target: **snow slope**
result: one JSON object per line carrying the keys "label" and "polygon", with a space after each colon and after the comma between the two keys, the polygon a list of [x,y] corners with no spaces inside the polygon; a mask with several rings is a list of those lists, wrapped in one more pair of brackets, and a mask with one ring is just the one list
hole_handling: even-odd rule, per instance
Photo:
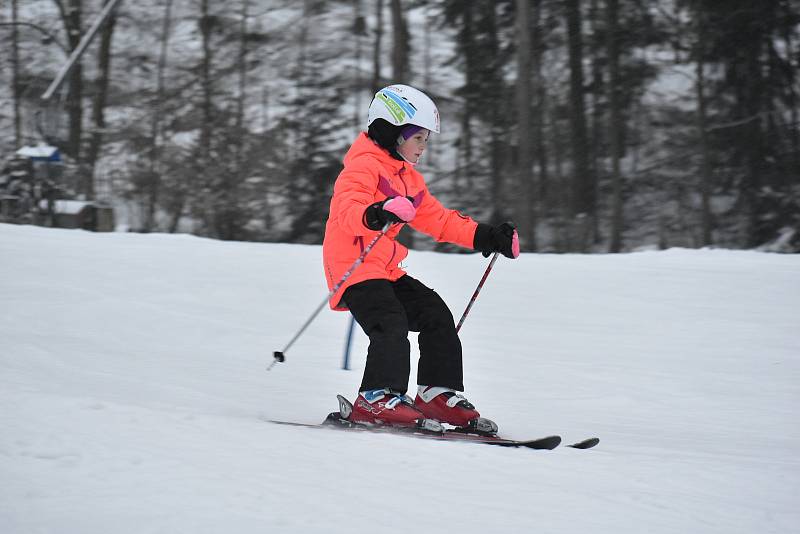
{"label": "snow slope", "polygon": [[[468,397],[509,436],[524,438],[559,432],[569,441],[597,434],[603,441],[595,450],[532,451],[278,426],[263,421],[268,418],[315,422],[336,408],[335,393],[356,393],[367,339],[358,333],[352,372],[339,368],[347,316],[325,310],[273,371],[265,372],[273,350],[280,350],[325,295],[318,246],[218,242],[182,235],[94,234],[0,224],[0,533],[126,533],[355,532],[358,528],[474,532],[708,533],[795,533],[800,525],[800,433],[797,416],[800,397],[800,256],[717,250],[675,250],[617,255],[524,255],[518,261],[499,260],[462,331]],[[407,268],[444,296],[458,317],[488,262],[483,257],[412,252]]]}

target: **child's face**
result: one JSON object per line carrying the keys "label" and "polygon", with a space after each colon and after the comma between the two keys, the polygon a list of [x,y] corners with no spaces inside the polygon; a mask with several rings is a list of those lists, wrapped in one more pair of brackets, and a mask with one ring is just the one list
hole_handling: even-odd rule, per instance
{"label": "child's face", "polygon": [[407,161],[416,164],[419,160],[426,147],[428,138],[430,134],[429,130],[423,129],[417,132],[400,145],[397,150]]}

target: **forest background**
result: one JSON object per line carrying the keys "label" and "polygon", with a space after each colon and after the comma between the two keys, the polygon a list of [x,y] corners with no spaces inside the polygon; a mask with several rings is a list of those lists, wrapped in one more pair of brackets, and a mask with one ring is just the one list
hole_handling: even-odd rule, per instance
{"label": "forest background", "polygon": [[[800,131],[798,113],[800,46],[800,6],[790,0],[341,0],[228,0],[145,0],[120,2],[51,103],[43,109],[41,96],[108,0],[4,0],[0,7],[0,155],[6,157],[22,146],[47,141],[60,149],[65,165],[57,185],[60,197],[103,200],[116,208],[117,229],[146,232],[186,232],[219,239],[304,243],[321,243],[332,187],[348,145],[366,125],[366,109],[376,89],[391,83],[406,83],[424,90],[439,104],[443,133],[433,137],[420,167],[433,193],[446,205],[487,223],[513,219],[520,229],[523,250],[551,252],[616,252],[670,246],[748,248],[800,252]],[[403,240],[417,249],[453,250],[418,234],[404,232]]]}

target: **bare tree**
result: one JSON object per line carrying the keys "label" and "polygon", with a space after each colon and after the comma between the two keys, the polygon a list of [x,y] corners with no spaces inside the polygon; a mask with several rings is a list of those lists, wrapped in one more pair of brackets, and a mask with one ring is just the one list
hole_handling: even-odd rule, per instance
{"label": "bare tree", "polygon": [[701,241],[704,247],[712,244],[712,218],[710,200],[712,175],[710,150],[707,132],[708,127],[705,90],[705,29],[702,13],[699,13],[695,25],[695,48],[696,74],[695,87],[697,99],[697,109],[696,114],[701,156],[701,180],[700,184],[701,200]]}
{"label": "bare tree", "polygon": [[239,52],[237,60],[238,80],[238,94],[236,102],[236,128],[240,133],[244,127],[244,112],[246,100],[247,72],[247,55],[248,51],[247,44],[247,24],[248,18],[249,0],[242,0],[240,16],[239,39]]}
{"label": "bare tree", "polygon": [[202,91],[201,105],[202,115],[200,142],[201,157],[208,158],[211,152],[212,132],[214,119],[213,114],[213,82],[211,74],[211,67],[213,59],[213,54],[211,42],[211,36],[217,19],[209,13],[209,0],[201,0],[201,14],[199,23],[202,39],[202,54],[200,74],[200,80]]}
{"label": "bare tree", "polygon": [[375,40],[373,48],[373,68],[372,91],[374,94],[382,87],[381,64],[381,51],[383,31],[383,0],[377,0],[375,4],[376,14],[376,19]]}
{"label": "bare tree", "polygon": [[354,108],[353,124],[356,132],[360,131],[362,124],[362,117],[363,112],[361,103],[362,81],[361,69],[362,55],[362,38],[366,32],[366,21],[362,11],[362,4],[361,0],[354,0],[354,21],[353,28],[355,60],[354,77]]}
{"label": "bare tree", "polygon": [[[98,77],[95,83],[95,92],[92,105],[92,115],[93,127],[87,151],[86,162],[88,171],[85,177],[86,182],[83,189],[89,198],[95,198],[96,164],[103,140],[103,134],[106,127],[105,116],[105,109],[107,101],[111,63],[111,47],[116,18],[115,14],[111,13],[104,23],[102,31],[98,55]],[[104,0],[104,5],[108,4],[111,0]]]}
{"label": "bare tree", "polygon": [[591,224],[590,218],[594,216],[593,203],[593,183],[589,167],[587,133],[584,98],[583,53],[581,26],[581,0],[565,0],[565,11],[568,34],[568,48],[570,75],[569,106],[569,114],[571,134],[572,160],[573,164],[569,211],[573,228],[571,242],[571,249],[581,251],[587,251]]}
{"label": "bare tree", "polygon": [[162,180],[161,155],[163,115],[163,109],[165,97],[165,74],[172,16],[172,8],[173,0],[166,0],[165,4],[161,30],[159,56],[157,66],[157,74],[155,96],[152,108],[150,135],[149,167],[148,172],[148,191],[144,227],[145,231],[151,231],[155,225],[155,217],[158,205]]}
{"label": "bare tree", "polygon": [[[474,29],[475,23],[474,5],[469,1],[462,4],[463,16],[461,32],[461,46],[465,64],[464,68],[465,86],[470,88],[474,86],[480,74],[475,67],[476,62],[474,58],[476,49],[474,38],[475,33]],[[459,143],[460,159],[463,164],[456,166],[457,178],[460,178],[461,174],[465,173],[467,188],[471,189],[473,185],[473,175],[472,171],[473,161],[473,146],[472,123],[474,112],[474,99],[467,95],[461,115],[461,136]],[[493,188],[493,207],[499,204],[499,188]]]}
{"label": "bare tree", "polygon": [[[83,80],[81,59],[79,57],[69,74],[68,87],[68,94],[66,103],[69,119],[69,132],[65,152],[72,157],[79,163],[81,162],[81,145],[83,108],[82,104],[83,86]],[[67,38],[68,47],[70,52],[74,51],[79,45],[83,34],[82,25],[82,0],[65,0],[54,0],[60,14]]]}
{"label": "bare tree", "polygon": [[398,83],[407,83],[410,76],[409,61],[409,53],[410,43],[408,30],[403,11],[401,0],[391,0],[390,6],[391,10],[393,34],[392,61],[393,73],[394,81]]}
{"label": "bare tree", "polygon": [[239,31],[239,48],[236,67],[238,72],[238,89],[234,122],[233,139],[231,140],[233,155],[231,164],[222,169],[220,180],[219,196],[214,216],[216,235],[223,239],[235,239],[238,229],[239,207],[237,202],[241,184],[245,176],[245,165],[244,158],[246,135],[244,116],[247,88],[247,28],[249,0],[241,0],[241,5]]}
{"label": "bare tree", "polygon": [[785,72],[788,79],[786,96],[791,124],[790,132],[792,155],[792,164],[795,169],[800,169],[800,110],[798,104],[798,98],[796,82],[800,68],[800,49],[796,45],[795,37],[791,21],[796,19],[793,15],[790,6],[790,2],[786,2],[781,6],[786,23],[782,25],[783,30],[782,35],[787,53],[788,67]]}
{"label": "bare tree", "polygon": [[[589,85],[592,89],[587,96],[589,103],[588,117],[589,125],[589,169],[593,176],[597,177],[593,185],[593,198],[600,199],[600,177],[602,173],[602,162],[607,136],[607,106],[603,99],[607,98],[605,76],[607,68],[608,42],[602,40],[603,34],[607,35],[606,28],[607,22],[600,5],[601,0],[589,0],[587,23],[588,30],[586,36],[590,44],[587,51],[589,66]],[[592,231],[595,243],[601,240],[600,217],[594,217],[592,221]]]}
{"label": "bare tree", "polygon": [[[431,37],[433,24],[431,20],[431,16],[429,12],[430,6],[427,2],[424,6],[425,14],[424,13],[423,39],[423,63],[422,84],[427,90],[431,90],[433,84],[431,67],[432,63],[432,56],[431,52],[432,42]],[[435,143],[427,149],[426,162],[432,167],[436,167],[437,153],[441,146]]]}
{"label": "bare tree", "polygon": [[[219,19],[210,12],[209,0],[201,0],[198,24],[200,29],[202,54],[200,61],[200,114],[201,120],[199,142],[197,149],[196,160],[199,164],[198,171],[198,177],[201,185],[199,198],[193,207],[199,215],[199,219],[202,224],[202,232],[206,235],[213,231],[213,220],[215,208],[215,199],[213,195],[215,175],[212,165],[214,161],[212,153],[215,116],[213,100],[214,92],[214,80],[212,76],[212,67],[215,49],[212,45],[212,36]],[[183,198],[186,202],[189,197],[188,187]]]}
{"label": "bare tree", "polygon": [[14,126],[14,136],[16,149],[20,147],[22,143],[21,130],[21,109],[20,111],[21,89],[19,79],[19,53],[18,30],[18,0],[12,0],[11,4],[12,12],[11,28],[12,36],[12,86],[13,104]]}
{"label": "bare tree", "polygon": [[[394,83],[408,83],[410,77],[409,66],[409,50],[410,44],[408,31],[400,0],[391,0],[390,4],[392,23],[393,36],[392,53],[392,74]],[[408,248],[413,248],[414,242],[414,233],[408,225],[404,225],[398,237],[399,241]]]}
{"label": "bare tree", "polygon": [[[542,0],[533,0],[531,25],[532,29],[531,38],[532,55],[531,60],[533,87],[535,102],[532,120],[532,127],[533,143],[539,169],[538,182],[533,201],[534,205],[545,206],[549,180],[548,157],[544,132],[546,117],[547,95],[546,84],[542,72],[542,65],[545,46],[543,36],[543,29],[541,21],[542,15]],[[535,213],[535,217],[541,217],[545,214]]]}
{"label": "bare tree", "polygon": [[243,158],[245,134],[245,125],[244,120],[247,91],[247,65],[248,43],[247,43],[249,0],[241,0],[240,24],[239,29],[239,51],[237,60],[238,80],[238,93],[236,101],[235,131],[236,135],[235,152],[235,172],[239,180],[243,178],[244,166]]}
{"label": "bare tree", "polygon": [[532,99],[531,78],[531,54],[530,7],[529,0],[516,0],[517,75],[516,86],[517,144],[518,151],[517,164],[517,189],[515,216],[523,246],[535,251],[536,243],[535,216],[531,193],[534,189],[532,168],[533,162],[533,150],[531,120],[531,103]]}
{"label": "bare tree", "polygon": [[618,0],[606,0],[606,43],[609,78],[608,91],[610,114],[608,133],[610,144],[612,168],[612,180],[613,188],[610,251],[614,253],[620,252],[622,248],[623,213],[622,182],[620,159],[622,155],[622,142],[621,137],[623,128],[619,97],[620,89],[619,58],[618,27]]}

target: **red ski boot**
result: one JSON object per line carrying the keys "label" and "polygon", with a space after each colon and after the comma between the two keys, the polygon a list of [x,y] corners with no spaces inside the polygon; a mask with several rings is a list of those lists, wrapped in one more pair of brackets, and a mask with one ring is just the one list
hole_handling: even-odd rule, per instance
{"label": "red ski boot", "polygon": [[464,396],[452,389],[443,387],[419,386],[418,392],[413,405],[427,418],[432,419],[458,427],[466,431],[484,434],[495,434],[498,430],[497,426],[493,421],[480,417],[480,413],[474,407]]}
{"label": "red ski boot", "polygon": [[391,426],[408,427],[419,427],[425,417],[411,402],[407,397],[386,389],[380,389],[360,392],[353,406],[351,415],[347,418],[354,423],[379,424]]}

